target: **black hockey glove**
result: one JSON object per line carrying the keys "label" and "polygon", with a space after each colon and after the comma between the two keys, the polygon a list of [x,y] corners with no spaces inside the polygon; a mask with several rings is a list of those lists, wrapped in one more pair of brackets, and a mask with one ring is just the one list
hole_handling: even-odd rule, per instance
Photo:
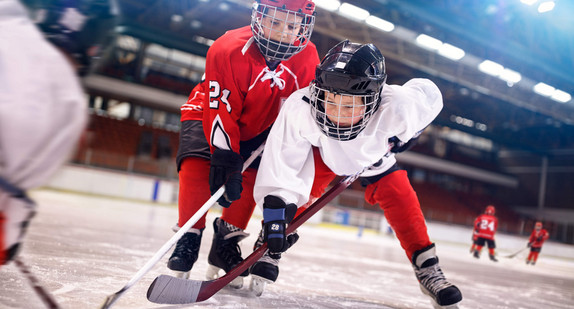
{"label": "black hockey glove", "polygon": [[227,150],[216,149],[211,156],[211,162],[209,180],[211,194],[213,194],[223,185],[225,185],[225,193],[218,201],[220,205],[226,208],[230,206],[232,202],[240,198],[242,190],[242,176],[243,160],[240,154]]}
{"label": "black hockey glove", "polygon": [[411,139],[406,142],[402,142],[398,137],[394,136],[389,139],[389,144],[391,144],[392,145],[390,151],[393,153],[400,153],[408,150],[414,146],[417,143],[418,139],[424,130],[425,129],[418,131]]}
{"label": "black hockey glove", "polygon": [[532,242],[530,242],[527,244],[527,248],[528,246],[529,248],[532,246]]}
{"label": "black hockey glove", "polygon": [[297,211],[297,206],[294,204],[287,204],[279,197],[269,195],[264,198],[263,211],[263,219],[264,240],[268,243],[269,254],[272,258],[277,259],[281,258],[281,253],[286,251],[289,247],[297,241],[299,237],[297,233],[293,233],[289,235],[285,235],[286,225],[292,221]]}

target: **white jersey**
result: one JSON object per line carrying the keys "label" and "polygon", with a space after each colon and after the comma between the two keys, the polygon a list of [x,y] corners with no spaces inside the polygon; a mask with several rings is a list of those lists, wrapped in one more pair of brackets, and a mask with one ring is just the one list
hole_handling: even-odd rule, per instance
{"label": "white jersey", "polygon": [[[357,137],[348,141],[339,141],[329,137],[322,133],[312,115],[308,101],[310,97],[310,86],[294,92],[285,102],[269,134],[256,179],[254,197],[258,205],[262,205],[265,196],[272,195],[280,197],[287,203],[294,203],[300,207],[308,201],[314,178],[315,171],[312,147],[318,147],[323,161],[334,173],[341,176],[352,175],[367,169],[361,176],[373,176],[383,173],[396,163],[395,155],[390,150],[389,138],[396,136],[403,142],[408,141],[432,122],[443,108],[442,96],[437,86],[428,79],[412,79],[402,86],[394,85],[384,85],[382,93],[381,106]],[[371,166],[382,159],[382,163],[376,167]]]}
{"label": "white jersey", "polygon": [[24,190],[43,185],[52,174],[68,159],[84,128],[87,120],[87,101],[75,72],[65,56],[49,43],[28,17],[26,9],[16,0],[1,0],[0,5],[0,176],[17,187]]}

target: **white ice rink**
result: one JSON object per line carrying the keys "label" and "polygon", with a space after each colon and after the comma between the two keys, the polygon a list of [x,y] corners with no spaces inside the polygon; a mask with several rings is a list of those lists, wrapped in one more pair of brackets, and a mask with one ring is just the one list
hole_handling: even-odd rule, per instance
{"label": "white ice rink", "polygon": [[[170,230],[177,218],[177,209],[173,206],[158,205],[42,190],[33,192],[33,196],[39,205],[39,211],[30,228],[21,257],[62,308],[99,308],[107,295],[114,293],[126,284],[129,280],[174,233]],[[429,301],[420,291],[411,267],[396,239],[388,235],[365,233],[359,238],[357,229],[329,228],[305,224],[299,231],[301,237],[297,245],[284,255],[280,265],[281,272],[278,281],[267,289],[262,297],[254,297],[245,287],[240,290],[224,289],[207,301],[187,306],[160,305],[148,302],[145,295],[149,285],[155,277],[161,274],[171,274],[165,266],[169,253],[141,280],[123,295],[113,308],[350,308],[431,308]],[[528,266],[524,264],[525,252],[513,259],[503,258],[526,244],[526,239],[504,238],[503,234],[497,237],[499,263],[489,261],[484,251],[482,259],[476,260],[469,253],[470,229],[429,224],[431,239],[436,242],[441,266],[447,277],[461,289],[464,298],[460,308],[558,309],[574,308],[574,247],[550,243],[544,247],[536,266]],[[0,268],[0,308],[18,308],[33,309],[46,307],[13,264]],[[203,280],[213,230],[211,224],[215,213],[209,215],[199,259],[192,272],[192,277]],[[259,218],[252,221],[248,229],[252,236],[242,242],[244,257],[249,253],[257,234],[260,223]]]}

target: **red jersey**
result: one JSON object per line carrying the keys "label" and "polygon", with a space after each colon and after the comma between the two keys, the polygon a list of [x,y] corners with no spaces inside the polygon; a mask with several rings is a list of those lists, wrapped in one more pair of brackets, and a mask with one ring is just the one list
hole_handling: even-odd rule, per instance
{"label": "red jersey", "polygon": [[474,228],[477,233],[475,234],[479,237],[487,239],[494,240],[494,236],[496,232],[498,224],[498,220],[495,216],[483,214],[476,218],[474,224]]}
{"label": "red jersey", "polygon": [[533,230],[531,234],[529,239],[529,243],[531,243],[531,247],[538,248],[542,247],[544,241],[548,239],[549,238],[549,234],[548,233],[545,229],[541,229],[540,231]]}
{"label": "red jersey", "polygon": [[203,111],[205,95],[204,86],[204,81],[196,85],[191,92],[186,103],[181,106],[181,122],[189,120],[203,120]]}
{"label": "red jersey", "polygon": [[282,61],[275,70],[271,71],[252,36],[250,26],[229,31],[215,41],[207,53],[205,77],[204,92],[204,105],[203,126],[206,137],[212,147],[229,150],[239,153],[239,143],[254,138],[270,127],[276,119],[281,105],[291,93],[310,84],[314,77],[315,69],[320,60],[315,45],[311,42],[303,50],[286,61]]}

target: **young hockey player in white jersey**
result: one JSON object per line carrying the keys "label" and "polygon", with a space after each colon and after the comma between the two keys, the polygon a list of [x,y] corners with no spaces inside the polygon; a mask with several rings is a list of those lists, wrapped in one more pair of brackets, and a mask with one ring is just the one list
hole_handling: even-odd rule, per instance
{"label": "young hockey player in white jersey", "polygon": [[283,105],[279,115],[269,134],[255,184],[254,198],[263,208],[264,217],[262,239],[268,242],[269,252],[252,267],[256,289],[261,280],[276,281],[278,274],[278,259],[280,254],[292,245],[298,236],[285,234],[285,228],[294,217],[298,207],[307,203],[310,197],[323,190],[336,175],[351,175],[364,171],[361,175],[361,183],[366,186],[365,199],[372,204],[379,204],[411,263],[423,293],[431,297],[433,304],[436,308],[456,308],[463,296],[458,288],[446,280],[438,263],[434,245],[429,239],[425,222],[418,199],[404,171],[397,167],[395,153],[406,150],[418,136],[422,130],[432,122],[442,109],[442,96],[436,85],[427,79],[412,79],[402,86],[385,84],[386,78],[384,59],[380,51],[372,43],[364,45],[343,41],[330,50],[317,68],[314,80],[310,86],[293,93]]}

